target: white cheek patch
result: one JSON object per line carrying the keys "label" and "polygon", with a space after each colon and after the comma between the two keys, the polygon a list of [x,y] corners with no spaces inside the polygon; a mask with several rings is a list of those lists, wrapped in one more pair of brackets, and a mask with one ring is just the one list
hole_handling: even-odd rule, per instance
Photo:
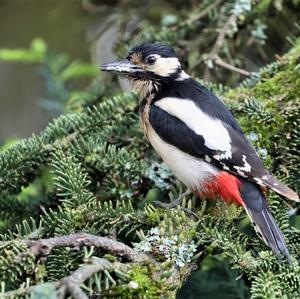
{"label": "white cheek patch", "polygon": [[203,136],[205,141],[205,146],[213,150],[225,152],[220,155],[220,158],[232,158],[231,145],[231,140],[228,132],[221,121],[217,119],[211,117],[200,109],[193,101],[187,99],[175,98],[171,97],[167,97],[155,102],[155,105],[159,107],[170,114],[178,118],[182,121],[192,130],[197,134]]}
{"label": "white cheek patch", "polygon": [[172,74],[175,73],[180,66],[180,64],[179,60],[175,57],[171,57],[167,58],[161,57],[158,55],[156,56],[159,56],[153,65],[149,67],[149,70],[160,76],[165,77],[167,77]]}

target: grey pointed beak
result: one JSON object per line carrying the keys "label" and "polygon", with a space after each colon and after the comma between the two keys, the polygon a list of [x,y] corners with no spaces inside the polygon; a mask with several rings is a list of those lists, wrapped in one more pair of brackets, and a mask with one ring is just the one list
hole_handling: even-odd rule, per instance
{"label": "grey pointed beak", "polygon": [[124,59],[126,60],[122,60],[105,64],[101,65],[100,68],[101,71],[112,72],[120,73],[121,74],[131,74],[142,73],[143,71],[143,69],[129,61],[130,60]]}

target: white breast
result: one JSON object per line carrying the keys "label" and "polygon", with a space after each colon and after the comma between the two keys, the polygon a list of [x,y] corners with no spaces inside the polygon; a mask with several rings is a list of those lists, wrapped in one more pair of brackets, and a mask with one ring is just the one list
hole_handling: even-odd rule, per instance
{"label": "white breast", "polygon": [[150,142],[154,148],[164,161],[170,168],[176,177],[184,184],[191,189],[200,189],[202,184],[206,181],[214,176],[219,172],[218,169],[202,160],[196,158],[190,155],[163,141],[156,133],[150,125],[147,131],[147,136]]}

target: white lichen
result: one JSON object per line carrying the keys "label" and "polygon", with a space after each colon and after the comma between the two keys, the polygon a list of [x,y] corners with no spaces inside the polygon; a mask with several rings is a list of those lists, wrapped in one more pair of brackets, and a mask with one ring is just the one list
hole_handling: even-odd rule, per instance
{"label": "white lichen", "polygon": [[172,174],[170,170],[167,166],[166,164],[162,163],[163,164],[155,163],[147,170],[146,174],[149,178],[149,179],[153,181],[156,187],[162,190],[168,190],[170,189],[170,185],[168,182],[168,181],[172,176]]}
{"label": "white lichen", "polygon": [[264,148],[260,148],[259,150],[258,148],[258,153],[261,159],[264,160],[267,158],[268,154],[267,150]]}
{"label": "white lichen", "polygon": [[139,286],[138,283],[134,282],[135,281],[131,281],[128,283],[128,287],[132,289],[138,289]]}
{"label": "white lichen", "polygon": [[258,136],[255,132],[251,132],[248,137],[250,141],[254,142],[258,140]]}
{"label": "white lichen", "polygon": [[167,260],[173,260],[177,266],[182,267],[186,264],[190,262],[195,252],[197,247],[194,243],[194,241],[187,243],[183,241],[179,241],[177,236],[169,237],[171,236],[161,236],[159,228],[155,227],[157,228],[152,228],[141,242],[133,244],[135,249],[141,252],[147,253],[148,252],[157,252]]}

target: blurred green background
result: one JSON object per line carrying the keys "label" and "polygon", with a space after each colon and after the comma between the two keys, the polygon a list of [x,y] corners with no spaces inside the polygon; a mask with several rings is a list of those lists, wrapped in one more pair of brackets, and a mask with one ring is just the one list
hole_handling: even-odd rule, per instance
{"label": "blurred green background", "polygon": [[[88,13],[83,9],[80,1],[64,0],[0,0],[0,48],[27,48],[35,37],[39,37],[45,40],[49,47],[61,52],[69,53],[73,57],[79,58],[85,61],[90,61],[90,55],[89,46],[86,40],[85,33],[85,29],[89,21]],[[29,136],[34,132],[38,132],[45,127],[49,120],[50,116],[41,109],[40,102],[44,95],[44,91],[41,77],[39,76],[40,66],[37,64],[32,64],[13,62],[4,62],[0,60],[0,141],[10,137],[25,137]]]}

